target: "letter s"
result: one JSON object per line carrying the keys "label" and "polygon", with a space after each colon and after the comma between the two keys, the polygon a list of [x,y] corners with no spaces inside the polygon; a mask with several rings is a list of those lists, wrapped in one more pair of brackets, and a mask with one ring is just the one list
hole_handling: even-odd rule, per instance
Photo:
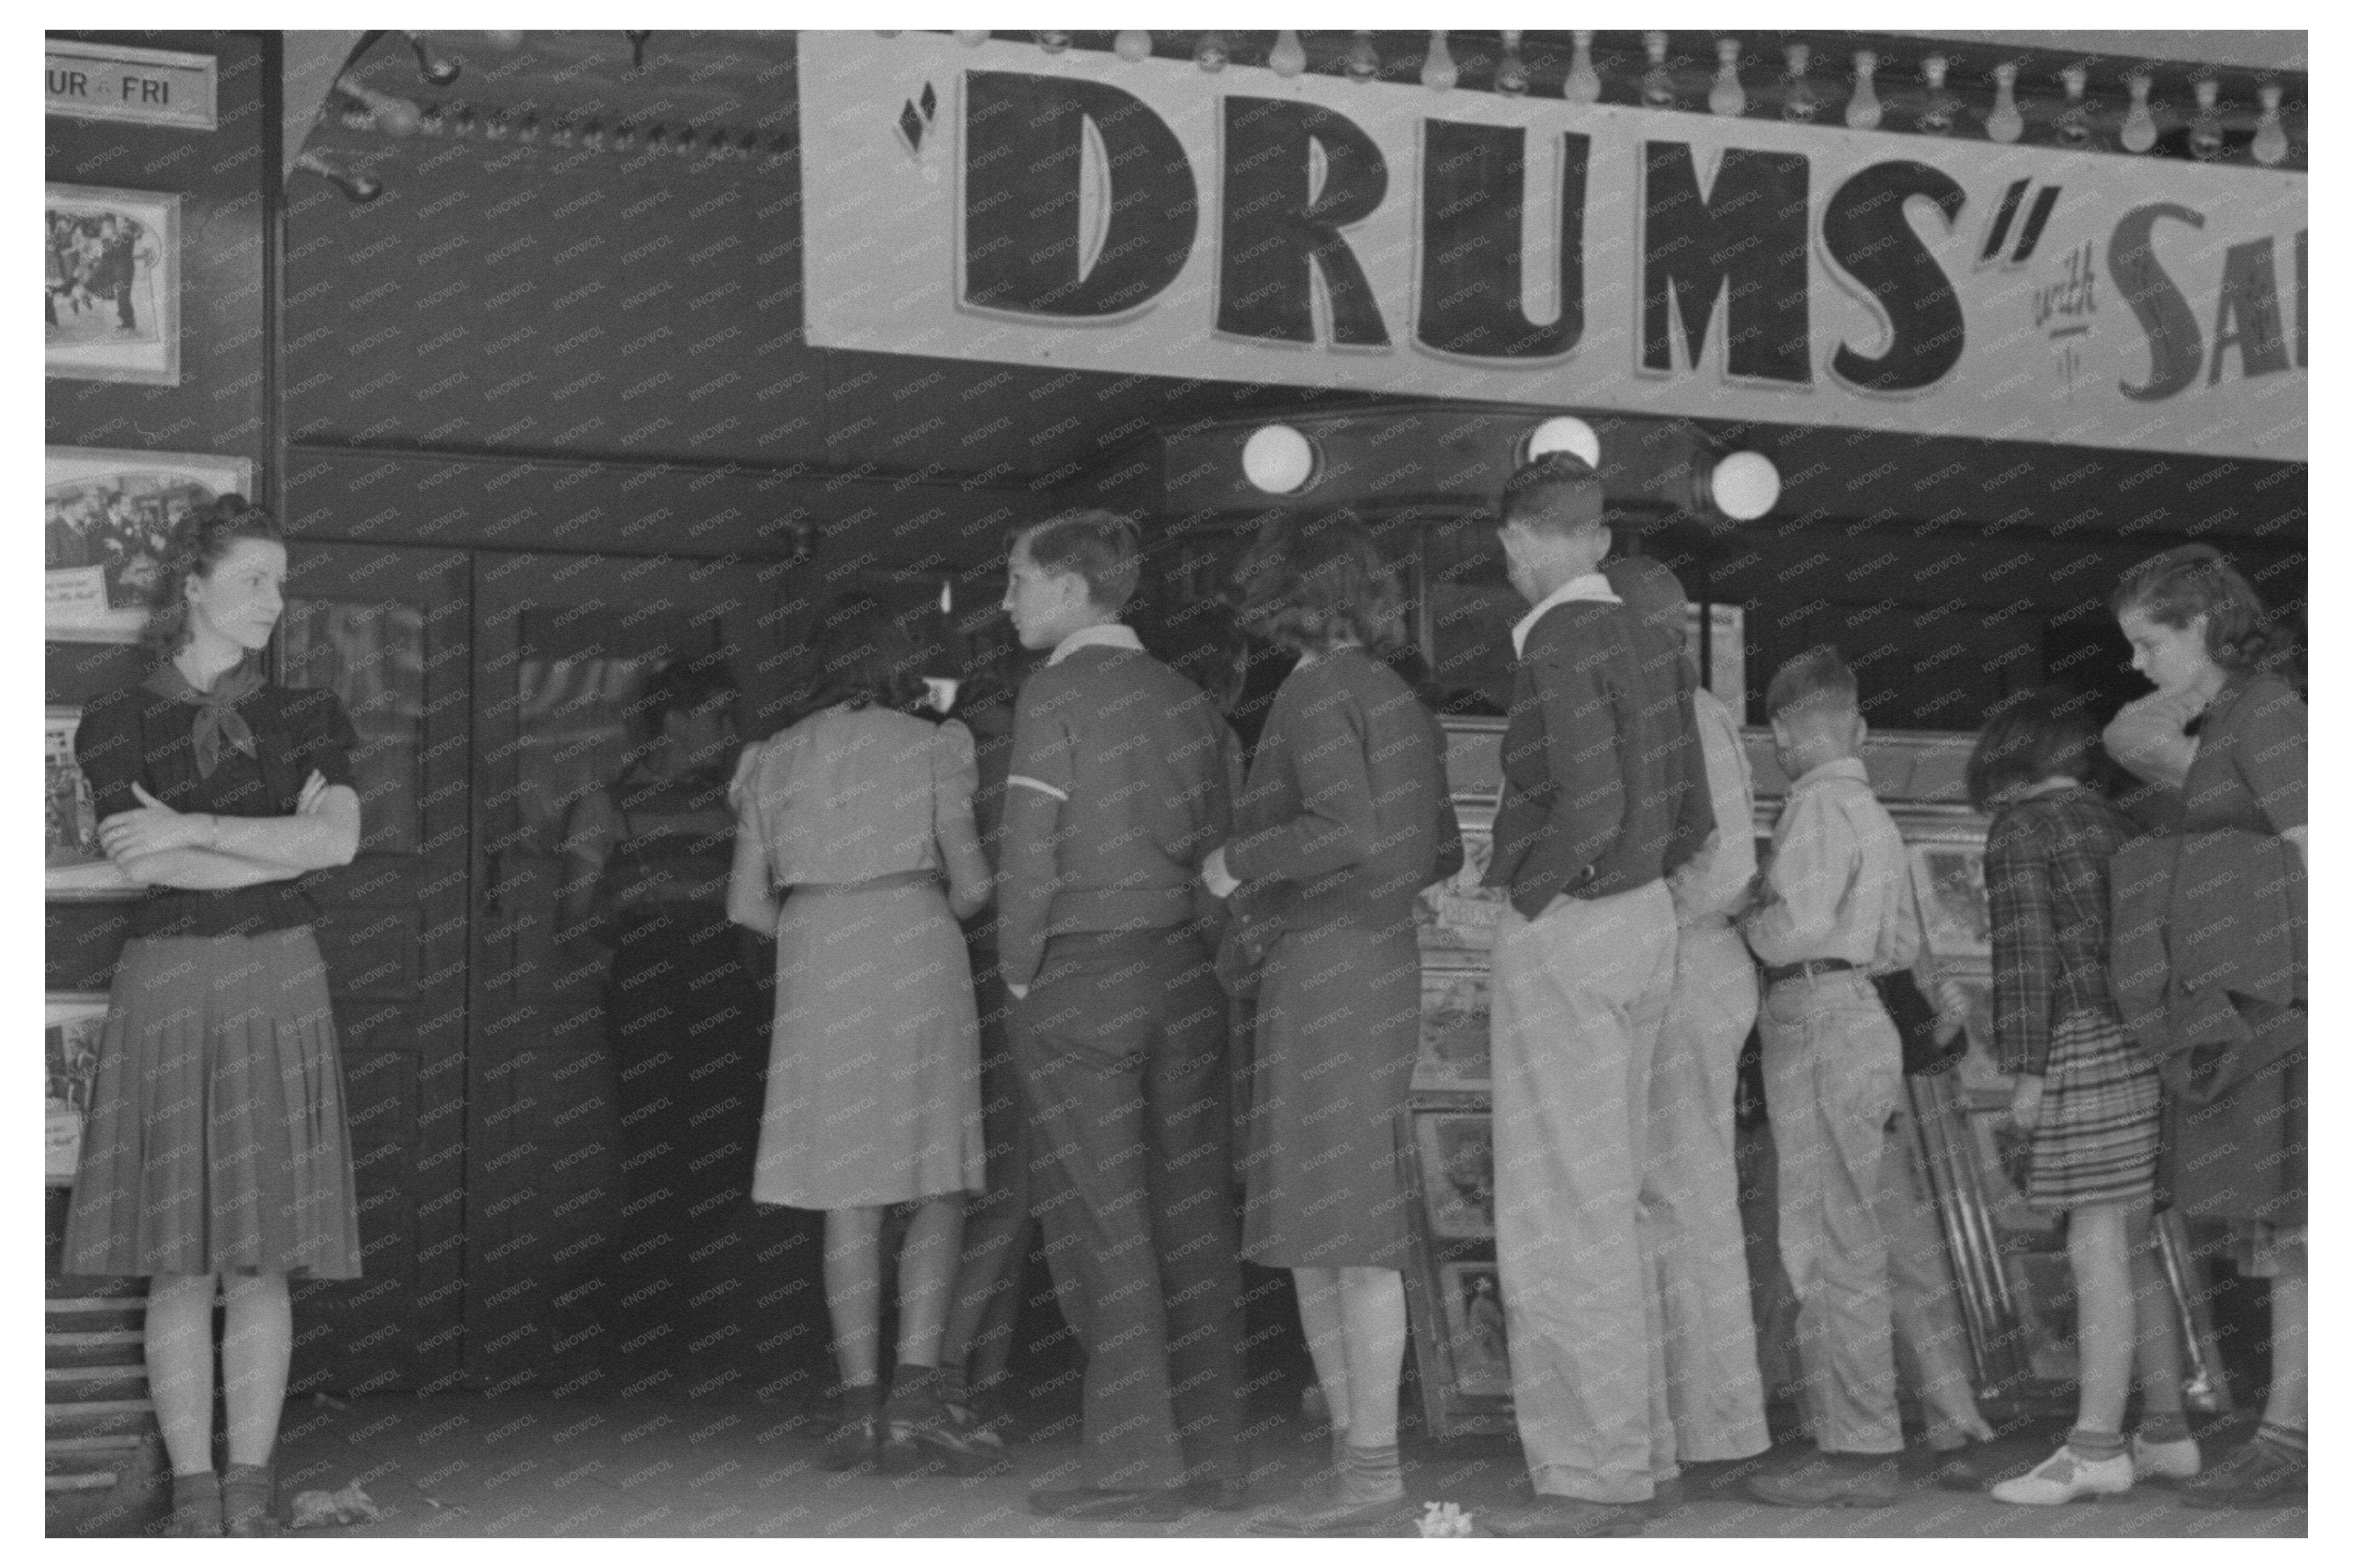
{"label": "letter s", "polygon": [[2119,380],[2119,392],[2136,401],[2156,401],[2169,397],[2195,382],[2203,360],[2203,339],[2187,300],[2157,260],[2150,239],[2155,220],[2171,217],[2202,230],[2203,215],[2174,203],[2156,203],[2128,210],[2112,232],[2108,259],[2112,281],[2148,339],[2151,364],[2149,380],[2138,388]]}

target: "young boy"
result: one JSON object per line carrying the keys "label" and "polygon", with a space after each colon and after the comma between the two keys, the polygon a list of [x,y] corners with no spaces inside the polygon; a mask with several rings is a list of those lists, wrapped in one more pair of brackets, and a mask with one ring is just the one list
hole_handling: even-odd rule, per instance
{"label": "young boy", "polygon": [[1029,1109],[1036,1199],[1058,1288],[1087,1357],[1079,1482],[1033,1491],[1034,1512],[1131,1521],[1174,1519],[1189,1504],[1242,1506],[1240,1228],[1231,1204],[1227,999],[1213,972],[1221,909],[1195,869],[1228,837],[1240,761],[1230,731],[1203,691],[1148,655],[1118,616],[1139,580],[1135,529],[1116,514],[1087,510],[1022,530],[1010,546],[1006,606],[1025,647],[1053,650],[1019,692],[1004,809],[997,947],[1013,1012],[1013,1058]]}
{"label": "young boy", "polygon": [[1887,1244],[1874,1208],[1888,1136],[1903,1080],[1898,1034],[1868,977],[1913,963],[1919,934],[1905,847],[1894,823],[1873,795],[1858,752],[1865,733],[1853,676],[1833,648],[1817,647],[1788,660],[1775,674],[1766,696],[1778,761],[1793,782],[1775,829],[1757,904],[1741,919],[1743,934],[1765,969],[1760,1023],[1767,1107],[1778,1158],[1779,1250],[1799,1301],[1798,1336],[1808,1418],[1820,1458],[1788,1472],[1757,1477],[1751,1489],[1763,1500],[1790,1506],[1886,1506],[1897,1500],[1895,1454],[1902,1448],[1892,1343]]}

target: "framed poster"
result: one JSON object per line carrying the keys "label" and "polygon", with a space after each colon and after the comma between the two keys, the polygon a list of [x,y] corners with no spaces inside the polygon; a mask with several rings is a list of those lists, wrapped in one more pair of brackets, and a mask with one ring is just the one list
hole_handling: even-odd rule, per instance
{"label": "framed poster", "polygon": [[1500,717],[1441,715],[1440,721],[1448,744],[1443,766],[1451,795],[1456,802],[1494,809],[1499,805],[1502,787],[1501,745],[1507,721]]}
{"label": "framed poster", "polygon": [[1440,1268],[1440,1298],[1454,1371],[1453,1392],[1464,1396],[1508,1398],[1512,1394],[1505,1316],[1503,1309],[1498,1264],[1491,1260],[1442,1263]]}
{"label": "framed poster", "polygon": [[1462,836],[1463,865],[1451,876],[1421,890],[1415,908],[1417,939],[1424,954],[1482,955],[1492,951],[1494,931],[1506,902],[1504,890],[1481,886],[1492,859],[1493,811],[1489,809],[1461,808],[1458,812]]}
{"label": "framed poster", "polygon": [[45,868],[47,897],[69,899],[135,897],[138,886],[127,880],[98,847],[95,812],[88,784],[74,754],[74,741],[81,712],[79,707],[51,706],[45,713]]}
{"label": "framed poster", "polygon": [[1915,887],[1931,953],[1940,959],[1990,960],[1990,920],[1985,880],[1983,836],[1973,838],[1915,839],[1909,845]]}
{"label": "framed poster", "polygon": [[48,1185],[70,1185],[76,1173],[85,1117],[90,1102],[99,1047],[110,1002],[105,993],[49,993],[47,997],[46,1058],[47,1109],[46,1178]]}
{"label": "framed poster", "polygon": [[1489,1092],[1491,1086],[1490,1043],[1490,981],[1487,970],[1477,968],[1425,968],[1421,974],[1421,1004],[1419,1047],[1410,1089],[1413,1092],[1447,1091]]}
{"label": "framed poster", "polygon": [[60,378],[175,385],[179,383],[180,197],[174,195],[49,184],[46,188],[45,240],[45,321],[47,375]]}
{"label": "framed poster", "polygon": [[1429,1229],[1439,1240],[1491,1239],[1495,1236],[1494,1207],[1493,1146],[1490,1114],[1484,1110],[1420,1110],[1414,1113],[1417,1157]]}
{"label": "framed poster", "polygon": [[250,495],[253,473],[249,460],[198,455],[95,448],[48,447],[45,466],[46,636],[56,640],[135,642],[145,626],[151,596],[162,578],[173,532],[190,511],[228,492]]}

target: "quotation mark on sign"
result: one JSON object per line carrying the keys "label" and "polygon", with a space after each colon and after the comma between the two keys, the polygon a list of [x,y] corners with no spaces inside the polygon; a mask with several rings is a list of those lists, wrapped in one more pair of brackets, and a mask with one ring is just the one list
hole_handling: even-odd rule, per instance
{"label": "quotation mark on sign", "polygon": [[[2063,186],[2052,185],[2038,191],[2019,235],[2015,250],[2008,259],[2010,265],[2021,265],[2030,259],[2059,199]],[[2009,185],[1989,231],[1978,260],[1981,266],[1998,258],[2032,181],[2022,177]]]}
{"label": "quotation mark on sign", "polygon": [[903,102],[896,125],[900,138],[912,154],[919,153],[923,137],[935,117],[938,104],[937,97],[931,83],[925,82],[919,99]]}

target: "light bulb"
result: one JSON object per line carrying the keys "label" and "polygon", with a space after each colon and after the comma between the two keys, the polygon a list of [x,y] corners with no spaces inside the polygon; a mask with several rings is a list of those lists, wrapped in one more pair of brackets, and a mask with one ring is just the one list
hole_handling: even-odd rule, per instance
{"label": "light bulb", "polygon": [[1942,55],[1931,55],[1923,59],[1922,68],[1926,93],[1916,129],[1925,135],[1949,135],[1956,128],[1958,101],[1945,87],[1948,63]]}
{"label": "light bulb", "polygon": [[503,31],[486,31],[484,35],[486,41],[492,47],[510,53],[522,46],[524,36],[522,31],[507,30]]}
{"label": "light bulb", "polygon": [[1743,521],[1755,521],[1768,512],[1779,497],[1782,483],[1776,466],[1761,453],[1736,452],[1714,466],[1707,486],[1715,507],[1731,520]]}
{"label": "light bulb", "polygon": [[1568,452],[1579,458],[1590,468],[1598,469],[1600,465],[1600,447],[1599,436],[1587,421],[1569,416],[1559,416],[1544,420],[1528,435],[1524,460],[1531,460],[1556,451]]}
{"label": "light bulb", "polygon": [[1875,51],[1861,50],[1854,57],[1854,90],[1845,110],[1845,120],[1850,128],[1863,130],[1876,129],[1882,122],[1883,109],[1875,90],[1874,77],[1878,62]]}
{"label": "light bulb", "polygon": [[1193,55],[1194,61],[1203,71],[1214,73],[1222,69],[1229,58],[1229,53],[1223,33],[1208,30],[1199,35]]}
{"label": "light bulb", "polygon": [[2061,74],[2064,94],[2064,101],[2054,125],[2055,138],[2060,145],[2075,150],[2087,149],[2093,142],[2093,132],[2089,121],[2089,110],[2084,97],[2088,74],[2081,64],[2063,68]]}
{"label": "light bulb", "polygon": [[2158,141],[2158,128],[2148,102],[2152,83],[2150,76],[2145,72],[2133,75],[2127,82],[2131,101],[2121,125],[2119,135],[2120,143],[2126,151],[2136,153],[2147,153]]}
{"label": "light bulb", "polygon": [[1591,47],[1593,34],[1591,30],[1573,31],[1573,58],[1571,67],[1564,81],[1563,97],[1569,101],[1588,104],[1598,101],[1601,95],[1601,84],[1592,60]]}
{"label": "light bulb", "polygon": [[1723,117],[1737,117],[1746,110],[1746,96],[1738,78],[1740,45],[1736,38],[1721,38],[1716,43],[1717,69],[1706,101],[1711,112]]}
{"label": "light bulb", "polygon": [[2284,161],[2291,149],[2280,112],[2282,88],[2278,83],[2263,83],[2257,88],[2262,112],[2251,148],[2252,154],[2262,165],[2274,166]]}
{"label": "light bulb", "polygon": [[2017,142],[2023,132],[2023,117],[2015,100],[2015,84],[2018,69],[2016,63],[2005,62],[1994,68],[1997,88],[1995,103],[1986,121],[1986,132],[1989,140],[2005,143]]}
{"label": "light bulb", "polygon": [[1785,51],[1786,66],[1782,113],[1784,120],[1796,123],[1809,123],[1816,119],[1821,107],[1820,99],[1808,78],[1810,57],[1810,46],[1800,43],[1787,45]]}
{"label": "light bulb", "polygon": [[1150,57],[1152,50],[1152,37],[1148,31],[1134,29],[1119,30],[1114,41],[1113,51],[1118,58],[1129,63],[1137,63]]}
{"label": "light bulb", "polygon": [[2218,83],[2211,78],[2194,83],[2197,110],[2190,128],[2189,144],[2192,156],[2204,162],[2220,158],[2223,150],[2223,136],[2217,107]]}
{"label": "light bulb", "polygon": [[1520,53],[1521,30],[1503,30],[1501,34],[1503,48],[1493,79],[1493,87],[1497,92],[1513,96],[1525,94],[1529,85],[1527,72]]}
{"label": "light bulb", "polygon": [[1644,42],[1648,61],[1641,89],[1641,101],[1646,107],[1663,110],[1676,108],[1676,97],[1671,74],[1666,64],[1668,36],[1665,31],[1645,31]]}
{"label": "light bulb", "polygon": [[1297,30],[1280,30],[1269,57],[1269,67],[1278,76],[1286,79],[1296,78],[1303,72],[1307,64],[1307,57]]}
{"label": "light bulb", "polygon": [[1359,82],[1367,82],[1378,79],[1383,64],[1374,46],[1372,31],[1356,30],[1344,57],[1344,70],[1351,79]]}
{"label": "light bulb", "polygon": [[416,104],[406,99],[385,93],[354,81],[338,80],[335,85],[338,91],[365,106],[374,127],[391,136],[404,138],[418,133],[421,128],[420,111]]}
{"label": "light bulb", "polygon": [[1251,485],[1271,494],[1289,494],[1306,487],[1316,474],[1316,449],[1308,437],[1293,427],[1278,424],[1261,426],[1247,438],[1242,454],[1242,467]]}
{"label": "light bulb", "polygon": [[1460,75],[1446,45],[1447,33],[1442,30],[1432,30],[1430,35],[1430,41],[1420,76],[1423,85],[1435,91],[1447,91],[1457,84]]}
{"label": "light bulb", "polygon": [[988,42],[991,37],[990,29],[962,29],[954,31],[953,37],[959,44],[967,47],[977,47]]}
{"label": "light bulb", "polygon": [[1072,39],[1069,31],[1051,30],[1033,31],[1033,38],[1043,52],[1050,56],[1060,56],[1068,49]]}

